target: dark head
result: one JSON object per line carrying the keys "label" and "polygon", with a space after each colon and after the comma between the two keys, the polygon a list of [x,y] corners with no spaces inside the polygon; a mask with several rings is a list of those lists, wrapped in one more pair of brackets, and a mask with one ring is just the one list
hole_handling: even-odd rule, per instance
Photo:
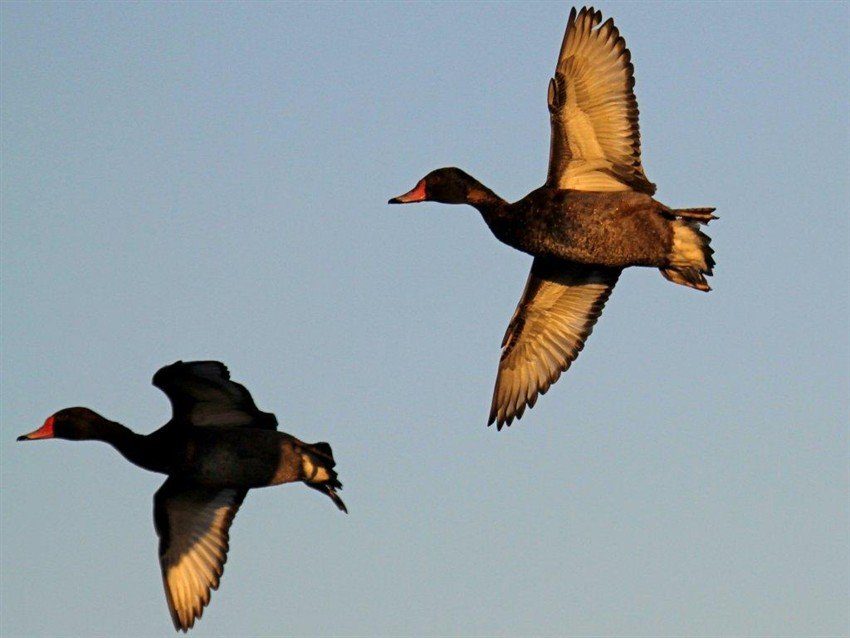
{"label": "dark head", "polygon": [[399,204],[429,201],[451,204],[474,204],[478,201],[489,198],[493,194],[472,177],[460,169],[453,167],[448,167],[434,170],[421,179],[413,189],[404,194],[389,200],[388,204]]}
{"label": "dark head", "polygon": [[74,440],[79,440],[96,438],[101,430],[101,426],[108,421],[103,417],[89,409],[81,407],[65,408],[47,418],[40,428],[28,434],[19,436],[16,440],[21,441],[54,438]]}

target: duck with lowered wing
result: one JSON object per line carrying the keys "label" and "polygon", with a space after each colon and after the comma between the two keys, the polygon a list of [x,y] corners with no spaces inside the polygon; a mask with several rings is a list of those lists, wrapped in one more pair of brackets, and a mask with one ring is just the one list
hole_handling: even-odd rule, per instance
{"label": "duck with lowered wing", "polygon": [[39,429],[18,438],[19,442],[44,439],[96,440],[108,443],[131,462],[143,468],[169,476],[154,496],[154,521],[159,540],[159,555],[168,606],[176,629],[188,632],[209,602],[211,589],[218,588],[229,546],[229,528],[249,489],[298,481],[328,496],[340,510],[348,512],[337,492],[342,486],[334,469],[335,463],[330,445],[324,442],[309,444],[278,430],[275,414],[259,411],[245,386],[232,381],[225,365],[216,361],[176,362],[157,371],[152,382],[170,398],[174,415],[168,423],[148,436],[139,434],[84,407],[66,408],[49,417]]}
{"label": "duck with lowered wing", "polygon": [[504,336],[488,425],[496,421],[498,430],[520,418],[575,360],[592,330],[624,267],[655,266],[667,280],[705,292],[710,289],[705,276],[713,274],[714,260],[709,238],[699,228],[713,219],[714,208],[673,209],[652,198],[657,187],[647,179],[642,166],[638,114],[630,52],[612,19],[602,22],[601,13],[591,8],[571,11],[555,71],[548,90],[551,131],[548,175],[545,184],[514,203],[509,203],[462,170],[452,167],[431,171],[408,192],[389,201],[392,205],[428,201],[452,204],[468,204],[476,208],[499,241],[535,257],[525,289]]}

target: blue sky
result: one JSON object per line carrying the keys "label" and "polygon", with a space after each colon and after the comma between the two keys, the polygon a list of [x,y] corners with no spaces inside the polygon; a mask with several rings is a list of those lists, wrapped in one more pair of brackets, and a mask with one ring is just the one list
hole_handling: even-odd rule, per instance
{"label": "blue sky", "polygon": [[832,635],[848,633],[848,383],[850,379],[848,332],[848,35],[847,4],[602,4],[621,27],[635,62],[645,168],[662,201],[673,206],[716,206],[720,219],[709,227],[719,264],[708,295],[671,285],[654,271],[634,268],[623,275],[587,347],[569,373],[516,425],[500,433],[485,427],[501,338],[522,289],[531,259],[496,242],[473,209],[435,205],[388,207],[385,200],[408,189],[431,168],[457,164],[511,201],[540,185],[546,174],[549,129],[545,98],[570,5],[562,3],[76,4],[2,3],[2,87],[2,438],[2,635],[168,635],[172,631],[160,580],[150,503],[162,477],[135,468],[102,443],[13,442],[59,408],[81,404],[145,433],[169,419],[169,402],[149,382],[156,368],[179,359],[217,358],[298,438],[332,442],[351,515],[340,515],[328,500],[296,484],[251,492],[235,521],[225,577],[192,635]]}

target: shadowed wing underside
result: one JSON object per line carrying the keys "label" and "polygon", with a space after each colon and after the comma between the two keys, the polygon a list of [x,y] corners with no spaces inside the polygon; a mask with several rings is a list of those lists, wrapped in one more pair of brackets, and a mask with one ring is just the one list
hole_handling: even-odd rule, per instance
{"label": "shadowed wing underside", "polygon": [[602,18],[601,13],[585,7],[577,14],[574,7],[570,14],[554,78],[550,82],[548,96],[551,125],[550,159],[547,185],[554,188],[588,191],[618,191],[631,189],[652,195],[656,186],[647,180],[641,164],[637,101],[633,92],[634,79],[630,53],[611,18],[599,27]]}
{"label": "shadowed wing underside", "polygon": [[544,394],[577,357],[599,316],[622,270],[539,258],[534,260],[524,292],[509,325],[502,343],[502,352],[488,424],[496,422],[498,430],[521,417],[526,407],[533,407],[539,394]]}
{"label": "shadowed wing underside", "polygon": [[273,414],[260,411],[256,406],[248,390],[241,384],[231,381],[229,371],[223,363],[212,361],[183,362],[179,361],[160,370],[153,376],[153,385],[161,389],[172,402],[174,421],[183,422],[193,426],[244,426],[275,430],[278,422]]}
{"label": "shadowed wing underside", "polygon": [[229,547],[229,527],[247,492],[243,489],[217,489],[181,484],[177,479],[169,478],[154,495],[154,523],[160,540],[159,555],[167,602],[175,628],[186,632],[202,614],[210,599],[210,590],[218,587]]}

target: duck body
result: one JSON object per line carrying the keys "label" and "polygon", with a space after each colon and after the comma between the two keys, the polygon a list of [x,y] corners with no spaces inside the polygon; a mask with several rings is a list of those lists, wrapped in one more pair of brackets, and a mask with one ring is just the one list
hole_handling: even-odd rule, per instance
{"label": "duck body", "polygon": [[536,257],[555,258],[583,264],[610,267],[648,266],[661,267],[668,265],[673,233],[671,218],[664,216],[663,211],[668,209],[648,195],[632,191],[606,192],[589,192],[544,186],[533,191],[517,202],[505,206],[502,215],[483,215],[496,238],[510,246]]}
{"label": "duck body", "polygon": [[286,433],[257,428],[219,426],[215,428],[187,427],[180,436],[173,438],[169,444],[172,459],[168,474],[196,484],[211,487],[259,488],[306,479],[312,455],[309,445]]}
{"label": "duck body", "polygon": [[120,424],[103,419],[92,422],[93,434],[88,438],[108,443],[131,462],[144,469],[208,487],[260,488],[301,480],[304,455],[309,453],[310,445],[284,432],[256,427],[218,425],[214,427],[199,427],[172,421],[149,435],[137,434]]}

